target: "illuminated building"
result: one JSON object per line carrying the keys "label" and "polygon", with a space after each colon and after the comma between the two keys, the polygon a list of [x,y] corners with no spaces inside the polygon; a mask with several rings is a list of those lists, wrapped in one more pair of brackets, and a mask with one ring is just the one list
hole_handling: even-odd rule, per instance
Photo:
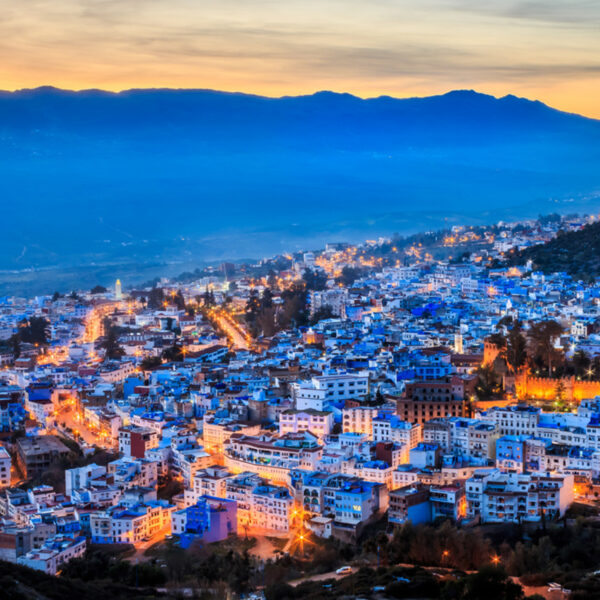
{"label": "illuminated building", "polygon": [[10,486],[11,482],[11,467],[12,463],[10,455],[4,446],[0,446],[0,488],[6,487]]}
{"label": "illuminated building", "polygon": [[288,532],[291,525],[294,501],[286,487],[266,484],[262,478],[253,473],[244,472],[227,480],[227,499],[237,501],[238,530],[253,529],[282,532]]}
{"label": "illuminated building", "polygon": [[322,447],[318,443],[317,437],[308,432],[303,432],[274,437],[268,435],[254,436],[246,436],[242,434],[233,434],[225,446],[224,462],[225,466],[234,473],[253,472],[275,483],[282,484],[288,484],[290,470],[299,468],[308,469],[314,469],[322,454]]}
{"label": "illuminated building", "polygon": [[16,562],[20,565],[45,572],[50,575],[56,575],[67,562],[74,558],[82,557],[85,553],[86,547],[86,538],[82,536],[57,535],[46,540],[41,548],[31,550],[25,554],[17,558]]}
{"label": "illuminated building", "polygon": [[60,460],[70,454],[70,450],[57,437],[49,436],[37,436],[18,438],[16,445],[16,461],[21,471],[25,477],[34,477],[41,476],[53,466],[58,464]]}
{"label": "illuminated building", "polygon": [[127,543],[134,544],[139,543],[163,530],[168,527],[170,533],[171,514],[176,508],[165,501],[156,501],[145,504],[138,504],[131,506],[118,505],[90,515],[90,523],[91,539],[93,543]]}
{"label": "illuminated building", "polygon": [[331,432],[333,425],[333,413],[326,411],[318,411],[310,409],[301,411],[301,410],[288,409],[283,411],[279,417],[279,433],[282,435],[289,433],[296,433],[304,431],[309,431],[317,436],[320,441]]}
{"label": "illuminated building", "polygon": [[359,406],[358,407],[344,408],[342,412],[342,417],[343,433],[362,433],[371,436],[373,428],[373,419],[379,414],[379,408],[375,407]]}
{"label": "illuminated building", "polygon": [[128,457],[123,457],[111,462],[107,464],[107,472],[112,478],[115,484],[123,489],[136,487],[151,488],[156,488],[158,480],[157,463],[151,460],[139,459]]}
{"label": "illuminated building", "polygon": [[257,435],[260,430],[260,425],[246,422],[241,422],[236,419],[228,417],[221,418],[216,417],[212,414],[206,414],[203,420],[203,443],[206,450],[215,454],[223,452],[225,444],[233,434],[238,433],[249,435]]}
{"label": "illuminated building", "polygon": [[399,419],[396,415],[392,415],[388,413],[384,413],[377,416],[372,419],[372,437],[373,441],[390,441],[400,443],[410,449],[416,446],[423,438],[423,426],[417,423],[410,423]]}
{"label": "illuminated building", "polygon": [[192,540],[201,539],[205,544],[225,540],[230,536],[237,533],[237,505],[235,501],[224,498],[218,498],[207,496],[202,496],[193,505],[172,514],[172,533],[182,536],[182,547],[187,547]]}
{"label": "illuminated building", "polygon": [[144,458],[147,450],[152,449],[157,447],[159,443],[159,437],[157,433],[151,429],[146,427],[142,427],[135,425],[131,425],[119,428],[119,451],[127,457]]}
{"label": "illuminated building", "polygon": [[482,416],[485,420],[489,420],[495,423],[500,435],[536,435],[539,416],[542,413],[540,408],[527,405],[512,405],[505,407],[495,407],[485,412]]}
{"label": "illuminated building", "polygon": [[482,522],[500,522],[541,521],[543,512],[546,519],[556,519],[562,517],[574,499],[574,476],[570,474],[537,473],[533,474],[503,473],[496,469],[478,471],[466,481],[467,514],[470,518],[479,517]]}
{"label": "illuminated building", "polygon": [[359,399],[365,397],[369,392],[369,380],[367,375],[341,374],[324,375],[314,377],[309,381],[291,383],[292,394],[298,410],[313,409],[322,411],[326,409],[326,403],[335,401],[351,399]]}
{"label": "illuminated building", "polygon": [[227,478],[233,475],[226,468],[216,465],[211,466],[196,472],[194,476],[191,490],[185,490],[186,500],[188,496],[192,499],[191,503],[193,503],[202,496],[210,496],[222,498],[226,498],[226,486]]}

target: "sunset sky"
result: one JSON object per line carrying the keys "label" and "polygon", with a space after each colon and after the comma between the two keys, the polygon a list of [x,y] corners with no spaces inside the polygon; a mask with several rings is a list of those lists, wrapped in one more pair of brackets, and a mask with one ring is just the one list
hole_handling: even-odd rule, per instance
{"label": "sunset sky", "polygon": [[386,94],[400,97],[443,93],[451,89],[470,88],[496,95],[514,94],[540,100],[558,108],[600,118],[600,0],[585,0],[265,0],[0,0],[0,88],[9,90],[46,85],[77,89],[94,87],[115,90],[137,87],[171,87],[210,88],[278,96],[310,93],[325,89],[367,96]]}

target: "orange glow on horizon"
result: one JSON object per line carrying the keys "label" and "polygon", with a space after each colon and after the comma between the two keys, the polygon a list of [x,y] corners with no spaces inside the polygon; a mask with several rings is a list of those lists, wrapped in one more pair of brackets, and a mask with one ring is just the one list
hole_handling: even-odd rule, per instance
{"label": "orange glow on horizon", "polygon": [[320,90],[347,92],[362,97],[388,95],[400,98],[441,94],[453,89],[472,89],[497,96],[511,94],[539,100],[558,109],[600,118],[598,59],[600,48],[597,33],[600,6],[575,0],[571,3],[542,3],[513,12],[501,3],[416,2],[412,0],[360,2],[337,0],[325,3],[287,2],[224,0],[218,3],[158,0],[142,4],[130,1],[83,4],[80,0],[58,0],[36,4],[34,11],[28,3],[15,3],[5,9],[0,27],[0,48],[3,58],[0,89],[12,90],[48,85],[70,89],[100,88],[111,91],[142,87],[206,88],[271,96],[311,94]]}

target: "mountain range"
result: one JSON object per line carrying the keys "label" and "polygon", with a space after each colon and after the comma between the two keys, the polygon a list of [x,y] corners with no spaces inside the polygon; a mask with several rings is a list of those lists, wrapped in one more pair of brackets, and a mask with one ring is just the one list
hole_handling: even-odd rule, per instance
{"label": "mountain range", "polygon": [[70,91],[44,87],[0,94],[0,197],[4,200],[0,241],[0,284],[12,281],[8,271],[79,268],[85,265],[101,266],[109,278],[127,269],[141,276],[140,265],[171,266],[177,270],[207,260],[235,259],[320,245],[327,240],[354,240],[395,232],[406,233],[460,223],[478,223],[527,217],[550,212],[596,211],[600,197],[600,121],[558,111],[539,102],[510,96],[500,98],[465,90],[424,98],[397,99],[385,96],[369,99],[324,91],[308,96],[274,98],[206,90],[146,89],[115,93],[98,90]]}

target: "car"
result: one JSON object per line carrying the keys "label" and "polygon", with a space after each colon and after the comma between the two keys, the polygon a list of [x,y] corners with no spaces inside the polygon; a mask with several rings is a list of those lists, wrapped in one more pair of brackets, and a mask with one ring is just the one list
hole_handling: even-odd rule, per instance
{"label": "car", "polygon": [[353,571],[351,566],[342,566],[336,570],[336,574],[341,575],[347,574],[351,574]]}

